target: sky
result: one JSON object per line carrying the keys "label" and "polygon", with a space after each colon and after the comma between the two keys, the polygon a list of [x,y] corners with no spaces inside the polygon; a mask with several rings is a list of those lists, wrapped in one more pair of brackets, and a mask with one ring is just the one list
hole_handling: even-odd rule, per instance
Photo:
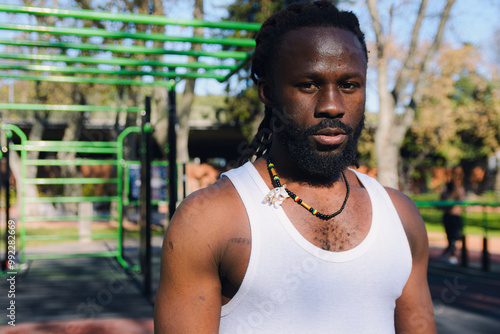
{"label": "sky", "polygon": [[[500,0],[456,0],[447,23],[443,43],[450,43],[455,47],[459,47],[465,43],[469,43],[475,45],[488,62],[495,63],[500,67],[500,57],[498,53],[499,47],[489,42],[494,41],[494,36],[496,32],[500,33]],[[409,5],[411,1],[397,0],[379,1],[379,13],[383,26],[387,27],[389,6],[394,4],[393,31],[397,32],[396,36],[400,42],[408,41],[418,8],[419,4]],[[427,9],[428,17],[424,20],[422,36],[430,40],[434,37],[439,21],[441,12],[445,4],[445,0],[431,0]],[[375,41],[374,34],[371,28],[371,21],[365,1],[356,0],[354,5],[340,4],[341,9],[353,11],[359,17],[360,25],[366,36],[367,41]],[[367,110],[377,113],[378,103],[376,75],[375,71],[369,71],[368,75],[367,96]],[[491,73],[482,73],[486,75],[491,75]]]}
{"label": "sky", "polygon": [[[500,33],[500,0],[456,0],[445,35],[445,40],[450,41],[457,46],[465,42],[475,44],[490,62],[500,63],[499,46],[495,47],[490,42],[494,40],[495,32]],[[406,4],[410,1],[400,0],[392,0],[379,2],[387,4],[396,3],[395,12],[398,19],[394,19],[394,31],[398,31],[398,36],[402,41],[409,35],[414,16],[407,14],[415,12],[417,8]],[[368,40],[373,40],[373,34],[371,30],[371,21],[364,1],[356,0],[354,5],[340,4],[341,9],[352,10],[359,18],[360,24],[366,35]],[[205,21],[217,21],[227,16],[225,8],[233,0],[205,0]],[[167,17],[184,18],[188,19],[192,17],[191,7],[194,0],[188,1],[174,1],[175,5],[167,4]],[[197,79],[196,93],[200,95],[215,94],[224,94],[225,85],[219,83],[213,79]],[[429,11],[431,18],[427,19],[428,27],[433,27],[438,21],[438,14],[443,5],[445,0],[431,0]],[[375,85],[373,81],[368,86],[368,105],[376,105],[376,93],[374,89]],[[380,5],[379,10],[383,22],[387,22],[388,14],[387,7]],[[0,0],[0,2],[7,4],[20,4],[19,0]],[[178,92],[183,92],[184,86],[181,82],[176,88]],[[60,8],[64,8],[64,3],[71,3],[70,0],[60,0]],[[5,14],[0,13],[0,23],[5,22]],[[425,32],[429,37],[434,29],[430,28]],[[369,82],[375,75],[369,75]],[[3,30],[1,38],[6,38]],[[177,31],[184,34],[189,31]],[[170,34],[177,33],[176,31],[169,31]]]}

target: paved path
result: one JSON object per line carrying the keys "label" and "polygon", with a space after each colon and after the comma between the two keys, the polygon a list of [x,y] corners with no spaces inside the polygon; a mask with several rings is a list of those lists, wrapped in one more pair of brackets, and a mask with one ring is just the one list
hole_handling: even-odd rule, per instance
{"label": "paved path", "polygon": [[[431,249],[428,279],[433,301],[438,333],[443,334],[500,334],[500,255],[496,254],[492,257],[495,261],[490,272],[480,271],[478,262],[471,262],[472,268],[464,268],[459,265],[444,264],[440,260],[442,248]],[[471,251],[471,257],[479,258],[479,252]]]}

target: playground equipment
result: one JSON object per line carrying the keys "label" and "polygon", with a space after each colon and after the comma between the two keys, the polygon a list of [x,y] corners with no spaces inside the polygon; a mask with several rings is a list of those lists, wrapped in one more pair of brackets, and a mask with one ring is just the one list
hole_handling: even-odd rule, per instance
{"label": "playground equipment", "polygon": [[[77,23],[81,20],[127,24],[145,24],[150,27],[159,26],[203,27],[218,32],[250,31],[255,31],[260,28],[260,24],[237,22],[209,22],[201,20],[178,20],[155,15],[123,14],[85,10],[73,10],[0,4],[0,11],[16,17],[12,23],[0,22],[0,30],[9,31],[0,42],[0,79],[23,80],[81,84],[128,85],[165,87],[168,91],[168,163],[155,163],[168,167],[169,203],[169,216],[173,215],[177,201],[176,126],[176,109],[175,86],[185,78],[210,78],[223,82],[240,69],[249,59],[255,43],[252,38],[185,37],[159,33],[129,32],[110,29],[83,28]],[[141,113],[142,125],[124,128],[115,141],[30,141],[20,128],[12,124],[1,123],[0,132],[9,140],[3,151],[4,159],[9,151],[19,151],[21,162],[21,178],[18,182],[20,217],[19,246],[21,250],[21,263],[29,259],[82,256],[75,254],[24,254],[25,243],[31,239],[41,240],[48,237],[26,235],[26,223],[40,221],[54,221],[108,219],[117,221],[119,231],[111,236],[117,238],[118,246],[115,251],[83,254],[86,256],[115,256],[123,267],[139,270],[144,274],[144,291],[149,294],[151,277],[150,268],[151,246],[151,166],[152,162],[151,147],[153,127],[150,121],[151,100],[148,96],[142,106],[124,108],[109,106],[85,105],[59,105],[11,103],[0,102],[0,110],[62,111],[69,112],[118,112]],[[123,159],[123,139],[133,133],[141,134],[141,231],[140,264],[132,264],[123,256],[123,205],[127,202],[124,175],[132,163]],[[117,204],[117,214],[101,216],[90,213],[86,216],[43,217],[26,215],[26,203],[65,203],[70,202],[113,202]],[[26,168],[37,166],[65,166],[106,165],[116,166],[118,176],[109,179],[95,178],[60,178],[54,179],[26,178]],[[116,193],[111,196],[90,196],[29,198],[24,196],[24,190],[27,184],[36,185],[84,184],[96,184],[116,185]],[[92,153],[92,158],[79,158],[72,160],[46,159],[27,159],[28,151]],[[29,17],[46,16],[72,19],[59,25],[33,24]],[[134,59],[131,55],[166,55],[185,56],[174,61]],[[175,42],[156,47],[134,45],[137,40],[148,41]],[[82,42],[81,37],[100,37],[106,40],[105,44]],[[64,54],[69,49],[80,52],[93,52],[95,57]],[[205,61],[187,61],[186,56],[204,57]],[[26,47],[38,49],[36,53],[24,53]],[[5,184],[8,193],[8,175],[2,178]],[[90,238],[109,237],[91,234]],[[71,37],[61,41],[57,40],[60,36]],[[9,196],[6,201],[8,219]],[[107,158],[94,158],[100,154]]]}

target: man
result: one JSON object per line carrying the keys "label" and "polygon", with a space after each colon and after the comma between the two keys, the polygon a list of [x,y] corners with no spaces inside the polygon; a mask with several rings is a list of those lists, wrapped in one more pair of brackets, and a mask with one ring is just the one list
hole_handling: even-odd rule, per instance
{"label": "man", "polygon": [[293,5],[268,19],[261,28],[252,62],[252,77],[258,86],[260,98],[266,107],[266,115],[245,157],[255,156],[256,160],[226,174],[215,184],[188,197],[179,207],[167,231],[163,246],[161,277],[155,304],[155,331],[159,333],[436,333],[432,305],[426,278],[428,245],[424,224],[413,202],[396,190],[383,188],[375,180],[346,167],[356,163],[357,140],[363,125],[366,83],[367,51],[357,19],[352,13],[340,12],[327,1]]}
{"label": "man", "polygon": [[[462,230],[463,226],[462,219],[462,206],[458,205],[449,206],[443,207],[444,214],[443,215],[443,223],[447,237],[448,245],[444,250],[442,254],[442,261],[451,264],[458,264],[458,259],[456,256],[456,241],[461,240],[463,232]],[[464,175],[462,167],[456,167],[451,172],[451,180],[446,183],[444,190],[441,195],[441,200],[449,200],[457,202],[465,201],[466,193],[463,183],[463,177]]]}

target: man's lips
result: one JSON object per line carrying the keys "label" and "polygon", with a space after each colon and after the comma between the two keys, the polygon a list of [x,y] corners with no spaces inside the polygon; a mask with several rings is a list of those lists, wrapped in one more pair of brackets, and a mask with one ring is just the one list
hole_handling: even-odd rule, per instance
{"label": "man's lips", "polygon": [[325,128],[327,129],[322,129],[313,134],[313,137],[319,144],[331,146],[329,145],[339,145],[344,142],[347,136],[345,132],[345,131],[342,130],[337,128]]}

